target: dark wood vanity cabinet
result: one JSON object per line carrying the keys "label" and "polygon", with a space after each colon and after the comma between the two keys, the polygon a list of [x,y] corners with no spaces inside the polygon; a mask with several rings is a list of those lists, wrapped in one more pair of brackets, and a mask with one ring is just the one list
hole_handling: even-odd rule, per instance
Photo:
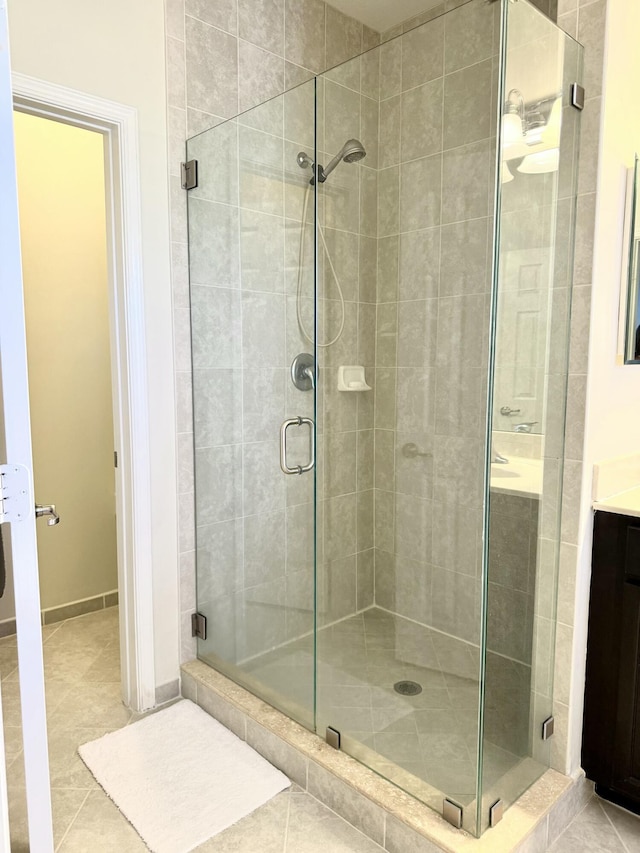
{"label": "dark wood vanity cabinet", "polygon": [[596,791],[601,796],[640,813],[640,518],[631,517],[604,512],[596,512],[595,517],[587,656],[582,761],[587,777],[596,783]]}

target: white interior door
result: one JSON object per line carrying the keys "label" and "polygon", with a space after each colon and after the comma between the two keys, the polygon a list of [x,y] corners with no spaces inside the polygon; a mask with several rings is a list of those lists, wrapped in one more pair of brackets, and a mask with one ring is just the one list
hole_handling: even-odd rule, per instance
{"label": "white interior door", "polygon": [[[53,850],[53,845],[45,702],[43,658],[33,486],[27,367],[13,127],[13,112],[6,0],[0,0],[0,453],[2,497],[0,518],[5,548],[14,581],[27,806],[30,849],[34,853],[48,853]],[[8,851],[8,819],[4,749],[1,745],[0,754],[0,849]]]}

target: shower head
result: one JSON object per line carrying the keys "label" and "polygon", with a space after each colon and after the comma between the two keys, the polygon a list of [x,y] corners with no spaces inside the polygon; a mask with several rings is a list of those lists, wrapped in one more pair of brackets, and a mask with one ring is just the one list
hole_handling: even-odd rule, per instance
{"label": "shower head", "polygon": [[350,139],[344,144],[342,151],[342,159],[348,163],[356,162],[362,159],[366,156],[366,152],[362,143],[355,139]]}
{"label": "shower head", "polygon": [[356,139],[348,139],[341,149],[328,164],[326,168],[320,170],[319,180],[323,183],[341,161],[348,163],[358,162],[366,156],[366,150],[360,141]]}
{"label": "shower head", "polygon": [[[318,165],[317,173],[318,182],[323,183],[340,162],[353,163],[358,162],[366,156],[366,150],[360,141],[356,139],[348,139],[340,150],[329,163],[326,168]],[[305,152],[301,151],[297,156],[298,165],[302,168],[314,167],[313,161]],[[310,183],[314,183],[314,178],[312,178]]]}

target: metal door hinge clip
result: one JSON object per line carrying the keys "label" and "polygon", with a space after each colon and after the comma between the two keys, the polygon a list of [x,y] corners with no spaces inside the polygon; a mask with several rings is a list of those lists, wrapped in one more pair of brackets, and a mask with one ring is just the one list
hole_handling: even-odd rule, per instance
{"label": "metal door hinge clip", "polygon": [[575,108],[581,111],[584,109],[585,103],[585,88],[575,82],[571,86],[571,105]]}
{"label": "metal door hinge clip", "polygon": [[542,725],[542,739],[546,741],[554,735],[554,729],[555,721],[553,716],[551,716],[545,720]]}
{"label": "metal door hinge clip", "polygon": [[181,176],[182,188],[188,190],[198,187],[198,161],[194,159],[185,162],[181,163]]}
{"label": "metal door hinge clip", "polygon": [[495,827],[502,819],[504,815],[504,802],[499,799],[489,808],[489,823],[491,828]]}
{"label": "metal door hinge clip", "polygon": [[463,818],[463,808],[458,804],[447,798],[443,799],[443,808],[442,815],[445,820],[458,829],[462,828]]}
{"label": "metal door hinge clip", "polygon": [[205,641],[207,637],[207,620],[205,616],[199,613],[193,613],[191,618],[192,620],[192,636]]}
{"label": "metal door hinge clip", "polygon": [[341,750],[341,732],[331,726],[327,726],[326,730],[325,737],[327,744],[337,750]]}
{"label": "metal door hinge clip", "polygon": [[22,521],[28,517],[33,508],[33,501],[30,496],[30,483],[29,470],[22,465],[10,464],[0,465],[0,523],[13,523]]}

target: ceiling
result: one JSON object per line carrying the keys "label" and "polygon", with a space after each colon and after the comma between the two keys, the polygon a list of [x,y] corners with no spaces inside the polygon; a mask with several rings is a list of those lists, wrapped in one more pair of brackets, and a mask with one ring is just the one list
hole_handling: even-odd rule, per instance
{"label": "ceiling", "polygon": [[330,4],[345,14],[357,19],[378,32],[383,32],[400,23],[440,4],[443,0],[330,0]]}

